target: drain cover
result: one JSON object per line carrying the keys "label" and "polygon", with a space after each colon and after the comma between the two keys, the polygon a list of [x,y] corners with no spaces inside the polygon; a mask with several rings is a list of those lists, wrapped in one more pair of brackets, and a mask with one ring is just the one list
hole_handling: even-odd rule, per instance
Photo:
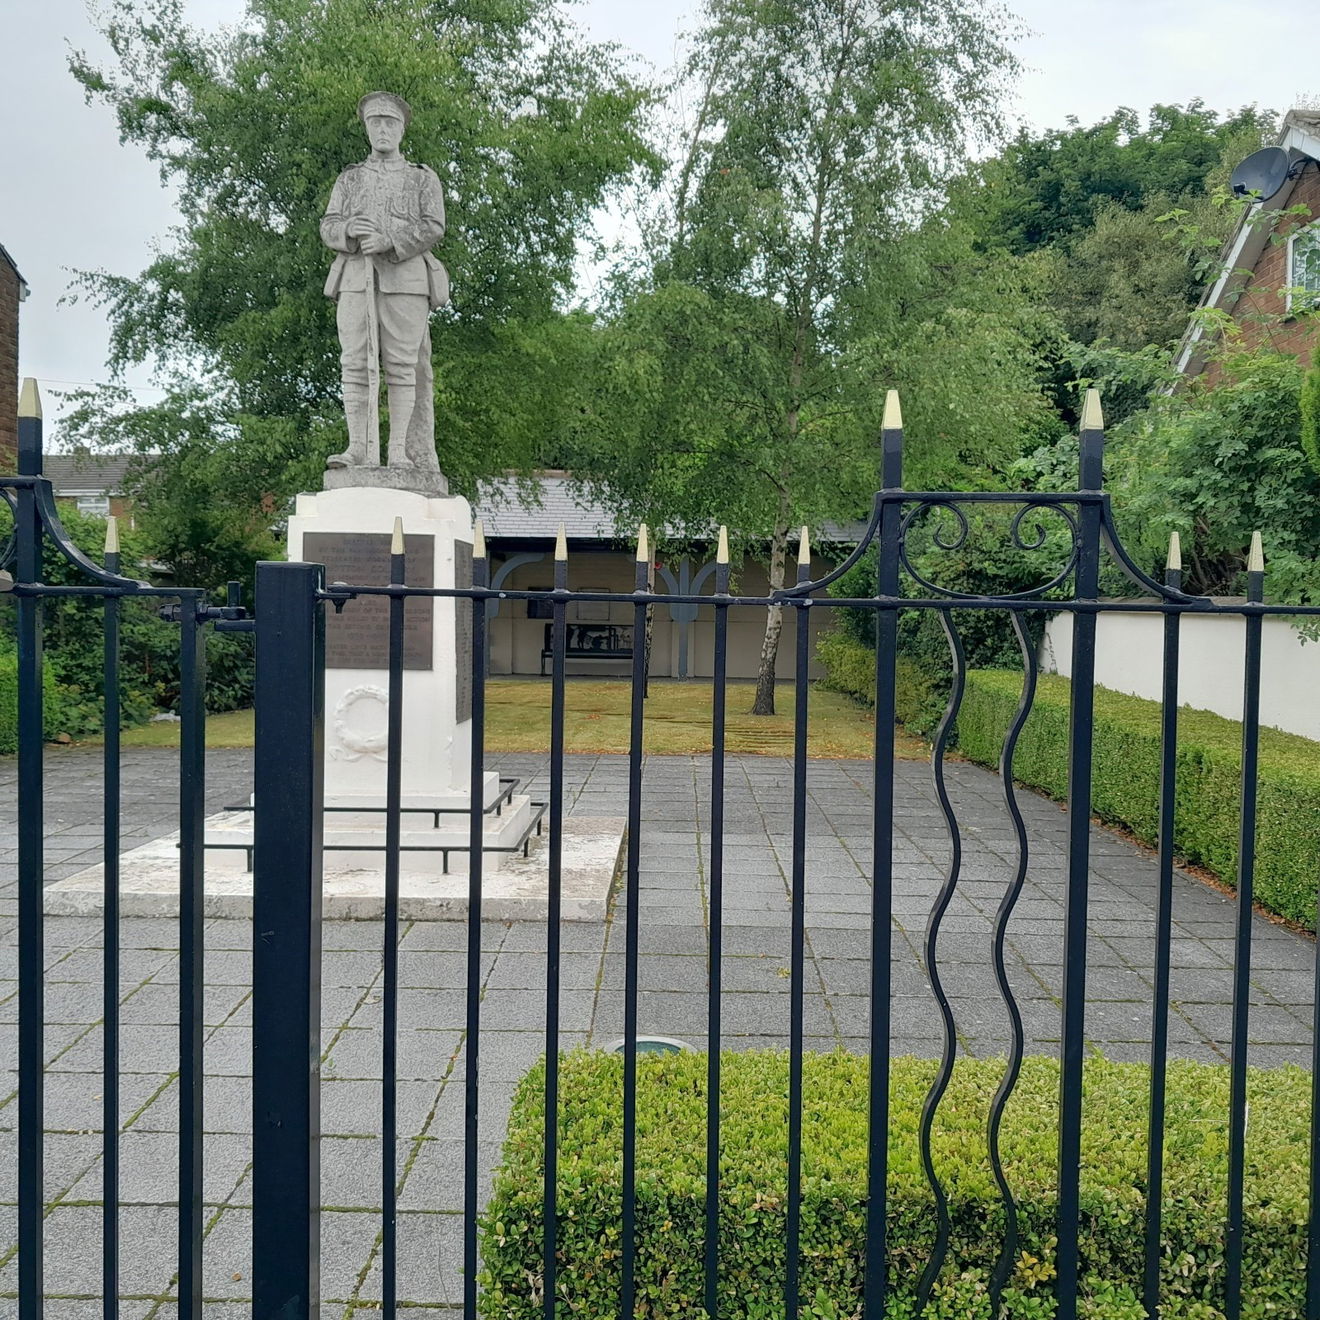
{"label": "drain cover", "polygon": [[[636,1052],[640,1054],[667,1054],[692,1051],[692,1047],[685,1042],[676,1039],[657,1036],[639,1036],[636,1041]],[[621,1054],[625,1052],[626,1042],[623,1038],[605,1047],[606,1052]]]}

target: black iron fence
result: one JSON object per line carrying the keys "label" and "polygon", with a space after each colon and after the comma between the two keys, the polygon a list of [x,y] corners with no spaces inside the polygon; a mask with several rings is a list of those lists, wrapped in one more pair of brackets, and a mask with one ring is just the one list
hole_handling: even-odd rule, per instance
{"label": "black iron fence", "polygon": [[[320,1035],[326,612],[369,596],[389,601],[388,704],[383,815],[381,1303],[393,1315],[398,1289],[397,1034],[403,816],[404,625],[410,603],[429,597],[471,602],[471,774],[475,786],[486,771],[487,601],[521,598],[549,615],[549,797],[546,812],[544,1225],[540,1277],[531,1282],[548,1318],[573,1313],[562,1299],[556,1228],[565,1212],[558,1184],[567,607],[580,601],[624,606],[632,612],[632,638],[644,636],[648,608],[660,604],[709,607],[714,612],[713,748],[710,765],[705,1272],[698,1314],[720,1315],[726,677],[730,612],[777,605],[796,612],[784,1315],[802,1315],[806,899],[810,631],[806,615],[819,608],[865,610],[875,616],[867,1190],[864,1234],[845,1249],[857,1254],[857,1314],[880,1318],[894,1293],[889,1228],[891,914],[895,886],[895,713],[899,620],[903,611],[931,612],[947,635],[953,675],[945,716],[933,739],[932,771],[949,842],[949,862],[924,934],[925,971],[944,1026],[939,1064],[920,1118],[921,1157],[930,1190],[935,1245],[916,1285],[919,1312],[948,1265],[955,1212],[932,1157],[932,1135],[957,1054],[956,1024],[935,951],[943,920],[962,878],[961,830],[945,782],[946,752],[961,706],[967,669],[959,618],[967,611],[1000,611],[1022,649],[1023,687],[1000,762],[1016,857],[993,927],[990,957],[1010,1031],[1002,1080],[984,1119],[1003,1223],[1002,1242],[988,1287],[997,1315],[1019,1260],[1018,1204],[999,1151],[1005,1113],[1023,1064],[1025,1033],[1005,963],[1005,936],[1032,859],[1013,778],[1016,745],[1032,708],[1038,674],[1027,620],[1057,611],[1073,616],[1074,642],[1058,1093],[1057,1232],[1052,1264],[1055,1316],[1079,1315],[1086,1252],[1080,1200],[1097,619],[1108,611],[1151,611],[1163,617],[1163,748],[1142,1278],[1135,1280],[1148,1315],[1160,1315],[1180,626],[1188,615],[1233,615],[1246,621],[1229,1111],[1224,1115],[1228,1149],[1222,1315],[1243,1315],[1244,1213],[1261,639],[1264,618],[1320,611],[1263,603],[1263,562],[1248,564],[1248,600],[1230,604],[1184,594],[1176,567],[1160,582],[1143,573],[1124,549],[1102,488],[1103,429],[1094,399],[1082,426],[1079,490],[1064,494],[904,492],[901,424],[895,408],[886,413],[879,490],[863,541],[843,565],[813,581],[805,538],[796,583],[766,597],[734,596],[723,536],[711,595],[654,592],[645,528],[632,593],[573,592],[559,551],[552,591],[522,592],[492,588],[485,544],[476,530],[471,586],[419,588],[409,585],[401,535],[388,583],[327,583],[321,566],[286,562],[258,567],[255,625],[252,1304],[257,1320],[311,1320],[320,1305]],[[12,583],[19,643],[19,1316],[42,1315],[43,968],[41,601],[83,594],[105,601],[105,858],[104,1314],[118,1315],[118,609],[126,595],[157,596],[176,605],[183,679],[178,920],[182,973],[177,1037],[180,1079],[178,1295],[182,1314],[199,1317],[202,1301],[202,1000],[204,987],[204,628],[240,622],[197,591],[161,589],[118,576],[112,550],[103,568],[80,553],[62,532],[50,486],[39,474],[40,419],[21,422],[20,474],[0,481],[16,517]],[[644,647],[632,646],[626,845],[619,894],[624,950],[619,1263],[621,1317],[649,1314],[636,1289],[642,806],[646,792]],[[463,1185],[463,1315],[479,1314],[484,800],[473,793],[468,839]],[[1018,548],[1063,547],[1062,562],[1039,585],[1008,597],[944,590],[913,564],[913,529],[935,519],[935,544],[956,551],[968,537],[968,508],[993,504]],[[1297,1268],[1305,1271],[1307,1318],[1320,1320],[1320,1094],[1312,1116],[1310,1255]],[[872,595],[820,594],[870,553],[878,571]],[[1119,565],[1142,595],[1116,602],[1099,599],[1102,558]],[[74,562],[86,586],[42,585],[42,546]]]}

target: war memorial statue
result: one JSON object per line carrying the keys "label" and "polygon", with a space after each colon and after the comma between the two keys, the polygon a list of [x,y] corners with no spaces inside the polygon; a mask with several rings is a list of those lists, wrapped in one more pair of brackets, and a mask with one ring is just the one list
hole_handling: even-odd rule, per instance
{"label": "war memorial statue", "polygon": [[[434,440],[434,388],[428,315],[449,301],[448,275],[431,250],[445,232],[443,189],[433,169],[404,159],[398,148],[411,119],[411,107],[399,96],[377,91],[363,96],[357,110],[372,148],[369,158],[344,170],[337,179],[319,229],[323,242],[337,254],[324,290],[336,303],[341,355],[343,400],[349,439],[347,451],[329,457],[325,488],[374,485],[443,491]],[[387,470],[380,469],[379,388],[382,369],[386,381],[389,421]]]}

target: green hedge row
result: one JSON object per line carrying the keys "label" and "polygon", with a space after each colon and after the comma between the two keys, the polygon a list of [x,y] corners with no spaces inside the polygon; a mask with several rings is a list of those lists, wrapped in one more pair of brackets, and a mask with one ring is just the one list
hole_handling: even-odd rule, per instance
{"label": "green hedge row", "polygon": [[[1320,744],[1295,735],[1264,728],[1260,743],[1255,897],[1266,909],[1315,930],[1320,869]],[[1183,708],[1179,715],[1175,843],[1178,854],[1234,884],[1237,870],[1241,800],[1241,724],[1207,712]],[[1157,842],[1161,743],[1159,703],[1098,688],[1095,693],[1093,812],[1104,820],[1123,825],[1147,843]],[[1013,777],[1062,801],[1067,795],[1070,681],[1057,675],[1042,675],[1033,709],[1018,744]],[[1009,671],[970,671],[958,724],[958,749],[971,760],[994,766],[1020,697],[1021,674]]]}
{"label": "green hedge row", "polygon": [[[639,1059],[637,1126],[637,1317],[702,1316],[707,1057],[695,1053]],[[782,1320],[785,1263],[787,1054],[729,1052],[723,1062],[719,1314],[727,1320]],[[867,1058],[836,1053],[805,1056],[801,1280],[805,1315],[830,1320],[860,1316],[867,1172]],[[620,1292],[622,1059],[598,1051],[564,1055],[560,1076],[558,1286],[561,1314],[592,1318],[618,1314]],[[1142,1277],[1148,1069],[1096,1059],[1085,1065],[1081,1232],[1083,1317],[1146,1320],[1138,1295]],[[1222,1315],[1229,1077],[1226,1067],[1174,1061],[1169,1068],[1162,1315],[1167,1320],[1214,1320]],[[1244,1318],[1300,1316],[1304,1305],[1310,1076],[1292,1067],[1250,1073]],[[934,1164],[951,1200],[952,1249],[923,1320],[991,1320],[986,1282],[1001,1247],[1003,1215],[986,1152],[985,1118],[1004,1063],[961,1059],[934,1125]],[[516,1095],[504,1157],[482,1225],[481,1314],[503,1320],[531,1320],[542,1315],[543,1064],[525,1076]],[[1000,1148],[1019,1209],[1020,1250],[1003,1314],[1014,1319],[1052,1316],[1058,1071],[1052,1059],[1028,1058],[1004,1119]],[[899,1057],[892,1066],[888,1229],[891,1293],[885,1320],[913,1320],[915,1290],[934,1240],[933,1199],[921,1168],[917,1122],[936,1064]]]}
{"label": "green hedge row", "polygon": [[[0,644],[0,755],[14,755],[18,747],[18,654]],[[43,714],[44,736],[49,740],[69,730],[75,722],[73,707],[74,701],[58,684],[49,666],[43,666]]]}
{"label": "green hedge row", "polygon": [[[875,650],[841,630],[823,635],[817,642],[816,657],[826,672],[820,686],[848,696],[868,707],[875,707]],[[942,686],[908,657],[899,656],[896,662],[896,716],[909,732],[918,735],[930,735],[938,723],[947,702],[947,685]]]}

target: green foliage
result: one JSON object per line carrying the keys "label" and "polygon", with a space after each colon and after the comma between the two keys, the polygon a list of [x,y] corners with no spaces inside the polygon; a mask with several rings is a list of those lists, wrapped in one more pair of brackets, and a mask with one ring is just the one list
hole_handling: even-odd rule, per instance
{"label": "green foliage", "polygon": [[[51,597],[43,602],[44,669],[50,686],[47,697],[47,733],[80,737],[100,733],[104,723],[104,607],[100,597]],[[179,694],[179,627],[160,619],[161,597],[140,599],[121,597],[120,693],[122,726],[142,723],[158,708],[177,709]],[[207,710],[218,712],[248,707],[252,701],[253,651],[251,635],[207,632]],[[103,559],[97,548],[105,536],[105,520],[62,506],[60,519],[70,540],[98,563]],[[150,563],[140,534],[128,528],[121,529],[121,574],[140,580],[151,580]],[[86,584],[85,576],[46,543],[43,554],[43,581],[53,585]],[[15,620],[13,610],[0,611],[0,646],[12,650]]]}
{"label": "green foliage", "polygon": [[1228,352],[1211,381],[1199,380],[1177,395],[1160,398],[1112,432],[1108,454],[1109,484],[1125,545],[1148,571],[1164,563],[1171,531],[1180,531],[1187,568],[1185,586],[1198,594],[1231,594],[1237,589],[1253,530],[1261,530],[1269,562],[1282,552],[1312,560],[1320,553],[1320,473],[1307,462],[1300,443],[1303,368],[1293,356],[1270,351]]}
{"label": "green foliage", "polygon": [[[18,657],[12,639],[0,632],[0,756],[12,755],[18,750]],[[43,701],[43,731],[46,739],[53,739],[63,733],[73,733],[79,730],[83,717],[76,694],[72,694],[58,683],[54,671],[46,665],[42,673]]]}
{"label": "green foliage", "polygon": [[[826,672],[820,686],[850,697],[861,705],[872,708],[875,704],[875,650],[840,628],[821,637],[817,643],[816,657]],[[930,675],[904,655],[896,659],[895,709],[897,718],[909,732],[928,736],[936,727],[947,702],[947,684],[941,686],[939,677]]]}
{"label": "green foliage", "polygon": [[[909,527],[906,543],[911,566],[922,578],[947,592],[969,595],[1005,596],[1043,587],[1067,563],[1070,541],[1059,518],[1046,512],[1024,518],[1015,535],[1012,524],[1013,512],[990,506],[968,506],[966,536],[951,514],[936,509]],[[910,733],[929,736],[939,724],[948,700],[953,670],[949,641],[937,610],[923,609],[900,612],[898,716]],[[826,685],[874,704],[874,673],[863,679],[862,654],[867,654],[873,672],[876,611],[846,607],[838,610],[840,643],[818,646],[818,657],[829,673]],[[1006,611],[958,610],[954,620],[968,665],[981,669],[1020,664],[1020,646]],[[875,594],[876,556],[874,549],[830,586],[831,595],[857,598]],[[926,596],[930,592],[904,570],[903,595]],[[1044,624],[1033,616],[1025,621],[1032,646],[1037,644]]]}
{"label": "green foliage", "polygon": [[952,184],[950,208],[974,231],[978,247],[987,252],[1006,251],[1033,270],[1042,287],[1041,302],[1054,322],[1054,332],[1041,338],[1053,404],[1069,425],[1075,424],[1079,382],[1102,386],[1111,425],[1144,405],[1149,392],[1167,373],[1169,356],[1219,258],[1223,243],[1240,213],[1225,187],[1232,165],[1263,144],[1273,128],[1273,114],[1250,107],[1224,117],[1195,100],[1186,106],[1155,106],[1144,119],[1125,106],[1091,127],[1070,120],[1067,128],[1034,134],[1024,128],[1005,151],[982,163]]}
{"label": "green foliage", "polygon": [[1312,366],[1304,378],[1300,399],[1302,448],[1315,470],[1320,474],[1320,344],[1314,354]]}
{"label": "green foliage", "polygon": [[1066,128],[1036,135],[1024,127],[1009,149],[980,168],[974,192],[975,205],[982,210],[984,241],[1023,254],[1044,246],[1061,246],[1097,227],[1098,218],[1119,208],[1139,212],[1159,197],[1171,203],[1203,198],[1240,158],[1261,145],[1274,128],[1275,114],[1251,106],[1222,117],[1197,99],[1185,105],[1156,105],[1143,123],[1137,111],[1124,106],[1094,125],[1084,127],[1073,117]]}
{"label": "green foliage", "polygon": [[[1261,731],[1255,898],[1271,912],[1315,930],[1320,866],[1320,749],[1313,741],[1268,728]],[[1234,884],[1237,869],[1241,796],[1241,726],[1212,713],[1184,708],[1179,715],[1175,844],[1178,853]],[[1124,826],[1146,843],[1157,843],[1160,760],[1160,705],[1156,702],[1096,689],[1092,809],[1100,818]],[[1069,681],[1063,677],[1042,674],[1034,707],[1020,738],[1013,766],[1014,778],[1063,801],[1068,793]],[[1020,672],[971,672],[958,724],[960,753],[983,764],[997,765],[1005,732],[1015,713],[1021,690]]]}
{"label": "green foliage", "polygon": [[[676,145],[671,185],[645,219],[646,250],[617,282],[573,467],[627,524],[643,520],[693,537],[726,522],[767,553],[770,585],[781,587],[790,528],[853,516],[864,507],[875,480],[874,438],[886,385],[904,385],[920,410],[914,428],[930,473],[955,471],[1003,444],[1002,423],[1031,413],[1032,345],[1020,329],[1021,296],[1006,310],[990,291],[1003,283],[953,254],[968,254],[968,238],[922,227],[943,175],[964,161],[969,144],[997,130],[999,99],[1015,66],[996,15],[978,0],[899,0],[891,6],[715,0],[706,6],[683,79],[697,114],[685,118],[686,139]],[[770,610],[755,710],[771,714],[780,611]]]}
{"label": "green foliage", "polygon": [[[152,498],[172,503],[154,533],[195,560],[216,537],[242,557],[262,531],[266,500],[279,507],[343,440],[334,305],[322,293],[331,255],[319,241],[318,222],[337,172],[368,153],[355,108],[361,94],[378,87],[398,91],[414,106],[404,154],[436,168],[446,189],[449,229],[440,251],[453,279],[453,304],[433,322],[442,467],[461,490],[507,466],[523,466],[550,441],[559,418],[544,394],[574,385],[571,359],[557,360],[562,304],[595,207],[637,167],[654,164],[639,122],[651,93],[624,74],[617,51],[583,40],[555,0],[335,0],[250,0],[244,22],[209,34],[187,26],[182,0],[114,0],[102,26],[112,54],[105,66],[77,53],[71,67],[88,94],[114,111],[123,140],[144,148],[177,191],[184,220],[176,239],[136,279],[88,273],[81,288],[107,308],[112,325],[111,368],[157,361],[171,390],[162,405],[123,413],[113,392],[88,397],[70,425],[90,445],[108,432],[142,452],[160,449],[175,425],[187,436],[164,446],[166,465],[182,471],[154,479]],[[195,509],[196,490],[209,484],[242,507],[220,513]]]}
{"label": "green foliage", "polygon": [[[707,1057],[690,1053],[637,1059],[637,1315],[687,1317],[702,1313]],[[723,1060],[718,1313],[733,1320],[782,1318],[786,1233],[788,1056],[783,1053],[725,1053]],[[869,1059],[838,1052],[805,1055],[801,1279],[817,1318],[860,1315],[867,1197]],[[565,1313],[595,1317],[619,1310],[621,1101],[624,1061],[616,1055],[580,1050],[561,1058],[558,1180],[558,1304]],[[1094,1058],[1085,1063],[1081,1203],[1082,1315],[1094,1320],[1141,1320],[1148,1068]],[[1172,1060],[1168,1078],[1161,1314],[1172,1320],[1210,1320],[1222,1308],[1229,1069]],[[1298,1068],[1249,1072],[1244,1318],[1301,1313],[1305,1283],[1296,1263],[1306,1249],[1310,1077]],[[985,1120],[1004,1062],[960,1058],[933,1127],[933,1160],[951,1201],[951,1254],[923,1320],[990,1320],[987,1280],[1002,1241],[1003,1212],[986,1151]],[[481,1314],[503,1320],[529,1320],[542,1314],[543,1063],[519,1084],[494,1194],[482,1220]],[[1058,1065],[1053,1059],[1027,1058],[1001,1131],[1003,1163],[1019,1209],[1020,1251],[1001,1315],[1014,1320],[1052,1316],[1054,1236],[1057,1222]],[[892,1291],[885,1320],[916,1320],[915,1288],[934,1242],[933,1201],[917,1144],[920,1112],[937,1065],[930,1060],[892,1060],[889,1119],[888,1262]]]}

